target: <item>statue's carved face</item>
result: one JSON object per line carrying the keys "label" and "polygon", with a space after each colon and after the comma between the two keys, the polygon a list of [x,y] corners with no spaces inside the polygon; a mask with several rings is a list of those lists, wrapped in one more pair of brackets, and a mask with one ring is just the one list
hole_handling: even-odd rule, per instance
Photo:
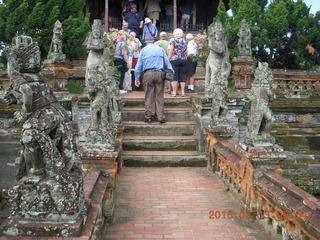
{"label": "statue's carved face", "polygon": [[98,39],[101,37],[100,30],[97,28],[93,28],[92,32],[93,38]]}
{"label": "statue's carved face", "polygon": [[221,41],[223,38],[223,33],[221,31],[217,31],[216,33],[215,31],[215,39],[219,41]]}

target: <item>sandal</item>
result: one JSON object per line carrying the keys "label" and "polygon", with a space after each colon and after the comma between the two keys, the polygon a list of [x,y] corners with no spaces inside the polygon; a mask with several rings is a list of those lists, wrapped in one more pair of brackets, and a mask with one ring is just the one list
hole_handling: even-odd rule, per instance
{"label": "sandal", "polygon": [[176,97],[178,95],[175,94],[171,94],[171,97]]}
{"label": "sandal", "polygon": [[184,94],[179,95],[182,97],[183,97],[187,96]]}

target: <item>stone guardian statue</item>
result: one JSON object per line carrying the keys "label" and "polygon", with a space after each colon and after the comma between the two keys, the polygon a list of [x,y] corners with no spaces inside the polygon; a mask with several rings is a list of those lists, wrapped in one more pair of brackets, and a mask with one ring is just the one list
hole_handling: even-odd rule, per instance
{"label": "stone guardian statue", "polygon": [[60,63],[65,62],[66,58],[66,56],[62,51],[62,41],[63,33],[62,24],[58,19],[55,23],[53,30],[53,35],[47,58],[45,62],[50,64],[53,63]]}
{"label": "stone guardian statue", "polygon": [[218,82],[223,81],[227,81],[230,74],[231,66],[229,59],[229,53],[227,44],[224,33],[224,30],[221,22],[218,20],[212,28],[212,31],[209,37],[209,47],[208,45],[210,51],[206,63],[205,89],[205,95],[208,97],[212,97],[214,89]]}
{"label": "stone guardian statue", "polygon": [[252,59],[251,40],[251,31],[246,20],[244,18],[241,23],[241,26],[238,32],[237,36],[239,37],[238,42],[238,51],[239,49],[238,60],[239,58],[243,60],[247,59],[250,60]]}
{"label": "stone guardian statue", "polygon": [[[4,97],[7,104],[16,104],[21,105],[21,110],[15,113],[16,120],[23,123],[21,141],[21,152],[16,161],[16,176],[18,183],[9,192],[12,207],[10,215],[10,219],[22,219],[27,222],[56,221],[74,221],[78,219],[84,214],[85,208],[83,193],[83,177],[81,167],[81,161],[77,152],[76,135],[73,124],[64,108],[60,105],[48,84],[43,79],[40,74],[40,51],[37,43],[32,41],[32,37],[24,36],[18,36],[13,39],[11,48],[6,51],[8,63],[8,74],[10,78],[10,86]],[[20,229],[16,234],[21,234]]]}
{"label": "stone guardian statue", "polygon": [[258,67],[255,72],[255,77],[252,86],[250,97],[251,101],[251,105],[249,117],[247,127],[246,136],[243,143],[254,146],[267,146],[274,145],[275,141],[271,134],[270,136],[273,119],[272,112],[269,106],[269,102],[273,100],[274,96],[272,89],[273,76],[270,68],[269,68],[267,63],[263,63],[259,62]]}
{"label": "stone guardian statue", "polygon": [[92,30],[89,34],[87,47],[90,51],[87,59],[86,70],[86,88],[90,102],[91,125],[90,126],[86,133],[86,142],[97,147],[102,146],[105,151],[112,151],[115,149],[116,133],[116,124],[121,122],[121,117],[119,91],[116,85],[113,68],[109,64],[109,57],[108,52],[105,48],[105,44],[103,36],[103,29],[101,21],[95,19],[92,26]]}

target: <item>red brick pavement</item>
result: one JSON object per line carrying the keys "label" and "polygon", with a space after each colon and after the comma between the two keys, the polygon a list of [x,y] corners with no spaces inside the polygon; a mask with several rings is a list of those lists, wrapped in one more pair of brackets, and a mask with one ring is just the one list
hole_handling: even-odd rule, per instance
{"label": "red brick pavement", "polygon": [[[265,240],[274,239],[257,226],[255,220],[244,220],[240,218],[240,213],[241,209],[239,203],[232,194],[226,191],[226,187],[217,176],[207,172],[205,168],[124,168],[122,172],[119,176],[116,192],[115,205],[115,217],[112,225],[107,227],[104,235],[103,240],[130,239],[165,239],[204,240],[208,239],[213,240],[220,239],[231,240]],[[228,217],[226,214],[218,219],[209,219],[209,210],[221,211],[232,211],[233,215]]]}

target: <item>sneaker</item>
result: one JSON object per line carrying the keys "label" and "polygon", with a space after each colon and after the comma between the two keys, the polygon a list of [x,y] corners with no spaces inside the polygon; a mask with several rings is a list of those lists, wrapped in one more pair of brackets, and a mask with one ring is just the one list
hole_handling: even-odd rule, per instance
{"label": "sneaker", "polygon": [[125,90],[120,90],[120,94],[124,94],[128,92]]}
{"label": "sneaker", "polygon": [[163,119],[158,122],[161,124],[162,124],[166,122],[166,121],[167,120]]}
{"label": "sneaker", "polygon": [[188,89],[187,88],[186,93],[194,93],[194,90],[190,89]]}
{"label": "sneaker", "polygon": [[144,122],[148,123],[152,123],[152,119],[150,118],[146,118],[145,117]]}

